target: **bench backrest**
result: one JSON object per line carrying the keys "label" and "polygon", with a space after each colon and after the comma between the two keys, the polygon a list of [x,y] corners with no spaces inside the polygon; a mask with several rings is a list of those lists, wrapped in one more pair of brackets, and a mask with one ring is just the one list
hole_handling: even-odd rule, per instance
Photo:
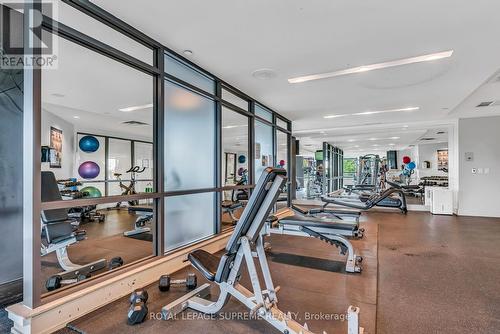
{"label": "bench backrest", "polygon": [[[46,202],[62,200],[62,199],[54,173],[49,171],[41,171],[41,201]],[[50,223],[63,221],[68,219],[68,213],[67,209],[55,209],[51,210],[42,210],[41,215],[42,219],[44,223]]]}
{"label": "bench backrest", "polygon": [[269,214],[277,200],[280,193],[286,181],[286,172],[284,169],[268,167],[264,170],[259,179],[241,216],[227,244],[226,249],[227,253],[236,253],[239,247],[239,239],[246,235],[251,241],[255,241],[259,234]]}

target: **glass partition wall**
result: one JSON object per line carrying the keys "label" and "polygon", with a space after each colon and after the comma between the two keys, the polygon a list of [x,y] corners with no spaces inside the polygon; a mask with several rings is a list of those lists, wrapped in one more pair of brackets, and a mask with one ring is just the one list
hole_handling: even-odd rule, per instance
{"label": "glass partition wall", "polygon": [[[94,284],[96,278],[129,268],[151,257],[163,255],[230,229],[239,218],[257,178],[266,166],[289,168],[291,122],[198,66],[88,2],[65,1],[60,20],[70,23],[75,15],[86,21],[87,13],[99,18],[118,37],[109,45],[109,35],[102,36],[90,25],[71,27],[56,23],[57,17],[44,16],[42,26],[45,36],[57,41],[58,68],[35,68],[25,71],[25,97],[24,120],[34,128],[24,128],[24,136],[36,135],[25,147],[24,175],[25,193],[32,194],[32,205],[24,208],[24,238],[34,242],[23,245],[25,254],[33,254],[24,259],[25,305],[34,307],[84,286]],[[58,263],[58,248],[72,256],[71,260],[82,265],[97,261],[105,264],[77,283],[48,290],[46,282],[50,276],[63,271],[63,263]],[[70,242],[60,245],[50,226],[53,220],[68,217],[68,226],[61,230],[74,237]],[[123,266],[109,266],[114,258],[122,258]]]}

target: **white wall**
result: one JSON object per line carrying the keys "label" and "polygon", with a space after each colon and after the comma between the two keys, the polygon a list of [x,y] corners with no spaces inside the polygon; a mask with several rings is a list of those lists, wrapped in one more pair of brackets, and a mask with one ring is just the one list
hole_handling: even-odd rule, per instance
{"label": "white wall", "polygon": [[[435,143],[431,144],[418,144],[418,154],[417,173],[418,177],[433,176],[448,176],[448,173],[441,171],[437,170],[438,162],[437,150],[448,149],[448,143]],[[422,165],[424,161],[430,161],[430,168],[423,168]]]}
{"label": "white wall", "polygon": [[419,157],[418,154],[418,148],[419,147],[415,146],[403,150],[399,150],[397,153],[397,161],[398,169],[400,169],[402,164],[403,164],[403,157],[406,156],[410,157],[412,161],[418,162]]}
{"label": "white wall", "polygon": [[[458,135],[459,143],[459,181],[458,214],[463,215],[496,217],[500,217],[500,206],[498,201],[500,194],[500,117],[485,117],[483,118],[471,118],[459,120],[459,131]],[[465,152],[473,152],[473,161],[465,161]],[[483,168],[483,174],[473,174],[471,168]],[[484,173],[484,168],[489,168],[489,174]]]}
{"label": "white wall", "polygon": [[71,177],[78,177],[74,175],[75,145],[75,129],[74,125],[51,113],[45,110],[42,111],[41,126],[41,146],[50,146],[50,128],[54,127],[63,131],[62,153],[62,157],[61,168],[50,168],[48,163],[42,163],[42,171],[53,171],[57,179],[63,179]]}

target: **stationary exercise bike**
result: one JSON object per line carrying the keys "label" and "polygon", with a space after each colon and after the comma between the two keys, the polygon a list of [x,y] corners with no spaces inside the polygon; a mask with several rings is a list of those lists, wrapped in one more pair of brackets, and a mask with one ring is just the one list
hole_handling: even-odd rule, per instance
{"label": "stationary exercise bike", "polygon": [[[136,189],[135,191],[136,178],[136,174],[139,174],[144,172],[146,168],[146,167],[133,166],[130,169],[126,171],[126,173],[130,173],[131,177],[129,186],[123,184],[121,177],[122,173],[114,173],[114,175],[119,182],[119,185],[122,190],[122,194],[120,195],[132,195],[137,194]],[[128,205],[132,206],[136,206],[140,203],[139,202],[138,200],[132,200],[127,202],[130,204]],[[116,203],[116,208],[120,208],[121,206],[121,202]]]}

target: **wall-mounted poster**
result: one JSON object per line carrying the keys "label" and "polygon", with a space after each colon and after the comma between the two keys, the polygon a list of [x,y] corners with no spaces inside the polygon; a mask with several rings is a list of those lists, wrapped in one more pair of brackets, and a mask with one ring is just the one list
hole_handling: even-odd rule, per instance
{"label": "wall-mounted poster", "polygon": [[448,172],[448,150],[437,150],[438,160],[438,170]]}
{"label": "wall-mounted poster", "polygon": [[51,160],[50,163],[50,167],[53,168],[61,168],[62,156],[62,146],[63,134],[62,130],[52,127],[50,129],[50,146],[53,151],[54,151],[55,155],[55,159]]}

